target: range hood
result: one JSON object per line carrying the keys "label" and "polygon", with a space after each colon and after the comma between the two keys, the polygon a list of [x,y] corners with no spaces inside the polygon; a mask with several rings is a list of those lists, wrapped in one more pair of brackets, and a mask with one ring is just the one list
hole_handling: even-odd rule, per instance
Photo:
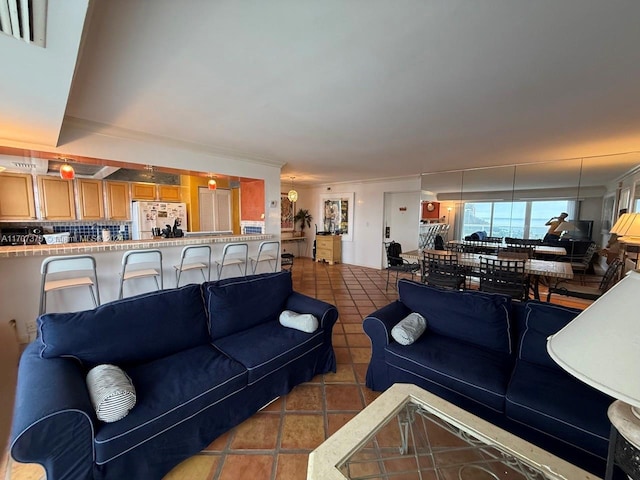
{"label": "range hood", "polygon": [[44,159],[28,157],[23,157],[4,155],[0,155],[0,170],[10,173],[30,173],[42,175],[47,174],[49,161]]}

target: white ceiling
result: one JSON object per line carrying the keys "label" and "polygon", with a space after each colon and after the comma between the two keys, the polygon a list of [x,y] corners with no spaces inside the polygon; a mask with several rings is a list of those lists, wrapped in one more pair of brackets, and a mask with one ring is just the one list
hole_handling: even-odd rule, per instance
{"label": "white ceiling", "polygon": [[[640,151],[640,0],[284,0],[254,1],[97,0],[89,17],[84,44],[68,99],[66,118],[192,143],[214,150],[253,158],[285,162],[281,178],[296,177],[296,183],[349,181],[400,176],[474,166],[500,165]],[[0,137],[15,140],[17,134],[11,130],[13,110],[0,112]],[[60,110],[51,113],[47,141],[60,133]],[[66,101],[63,87],[48,93]],[[49,0],[51,11],[68,0]],[[8,94],[1,82],[0,103]],[[79,51],[69,48],[69,58],[75,59]],[[73,0],[79,9],[87,0]]]}

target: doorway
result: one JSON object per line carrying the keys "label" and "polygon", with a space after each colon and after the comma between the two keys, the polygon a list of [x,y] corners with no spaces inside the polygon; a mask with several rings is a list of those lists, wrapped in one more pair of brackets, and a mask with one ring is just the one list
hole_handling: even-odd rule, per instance
{"label": "doorway", "polygon": [[[403,252],[418,249],[420,217],[420,192],[386,192],[384,198],[383,243],[393,241],[401,244]],[[382,261],[382,266],[386,269],[386,255],[383,250]]]}

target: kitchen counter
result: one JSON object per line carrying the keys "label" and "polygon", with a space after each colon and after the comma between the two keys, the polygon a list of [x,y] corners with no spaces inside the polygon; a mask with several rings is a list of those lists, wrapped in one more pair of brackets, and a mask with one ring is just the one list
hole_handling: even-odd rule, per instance
{"label": "kitchen counter", "polygon": [[[15,319],[19,338],[25,342],[33,340],[36,334],[36,320],[38,313],[42,261],[46,256],[92,254],[96,261],[101,300],[103,304],[116,299],[118,295],[122,257],[125,251],[139,249],[159,249],[162,253],[164,288],[174,288],[176,284],[175,266],[180,264],[182,249],[188,245],[211,245],[211,281],[217,278],[215,261],[220,261],[224,246],[229,243],[246,242],[249,246],[249,256],[256,255],[261,241],[277,239],[277,235],[269,234],[237,235],[205,235],[199,236],[104,242],[87,242],[62,244],[6,246],[0,247],[0,323]],[[80,288],[51,292],[47,301],[47,311],[77,311],[93,308],[87,289]],[[125,293],[126,297],[156,289],[152,279],[142,279],[135,282],[127,282]],[[183,272],[180,285],[202,282],[202,277],[198,269]],[[239,275],[238,268],[224,270],[223,278]],[[265,273],[267,265],[261,265],[256,273]],[[247,271],[251,273],[251,260]]]}
{"label": "kitchen counter", "polygon": [[197,236],[195,232],[184,237],[176,238],[157,238],[145,240],[112,241],[108,242],[87,242],[56,244],[4,246],[0,247],[0,258],[13,257],[63,255],[88,254],[96,252],[117,251],[192,245],[238,242],[245,242],[269,240],[275,236],[268,234],[238,235],[213,235],[205,233],[201,236]]}

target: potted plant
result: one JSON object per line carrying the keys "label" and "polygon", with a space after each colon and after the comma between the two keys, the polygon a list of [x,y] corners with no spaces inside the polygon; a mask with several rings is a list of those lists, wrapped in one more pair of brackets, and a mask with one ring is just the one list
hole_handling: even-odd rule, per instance
{"label": "potted plant", "polygon": [[312,219],[312,217],[308,209],[299,209],[297,213],[295,214],[294,219],[294,225],[299,222],[300,226],[301,236],[304,236],[304,231],[306,227],[310,227]]}

